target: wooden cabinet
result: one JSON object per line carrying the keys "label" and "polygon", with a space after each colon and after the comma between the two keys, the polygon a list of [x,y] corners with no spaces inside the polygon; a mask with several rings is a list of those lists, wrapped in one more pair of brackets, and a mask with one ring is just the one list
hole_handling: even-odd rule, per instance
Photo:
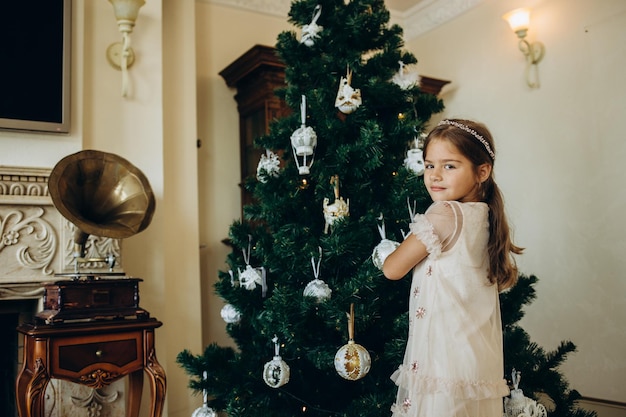
{"label": "wooden cabinet", "polygon": [[254,139],[269,132],[269,125],[272,120],[289,114],[290,110],[283,101],[274,95],[276,88],[285,86],[284,64],[276,54],[275,48],[261,45],[255,45],[219,73],[223,78],[228,86],[237,89],[235,99],[237,103],[239,115],[241,183],[241,195],[242,206],[251,202],[251,197],[242,186],[243,181],[250,175],[256,175],[256,170],[260,157],[265,151],[254,147]]}
{"label": "wooden cabinet", "polygon": [[118,320],[52,325],[23,324],[16,329],[24,336],[24,362],[16,382],[16,393],[19,417],[44,417],[44,396],[48,382],[52,378],[70,381],[96,389],[101,388],[123,377],[128,376],[127,415],[131,417],[138,417],[141,400],[144,370],[148,377],[152,396],[150,417],[161,417],[163,409],[166,387],[166,377],[163,369],[157,360],[154,345],[154,329],[160,327],[162,323],[154,319],[143,320]]}

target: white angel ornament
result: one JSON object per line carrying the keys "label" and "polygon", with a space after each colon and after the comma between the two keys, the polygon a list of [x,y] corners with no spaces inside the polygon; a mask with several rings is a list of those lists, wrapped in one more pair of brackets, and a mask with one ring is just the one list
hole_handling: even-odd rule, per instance
{"label": "white angel ornament", "polygon": [[247,250],[242,250],[245,263],[246,263],[246,268],[242,270],[238,268],[238,273],[240,286],[248,290],[254,290],[258,285],[261,286],[262,292],[262,296],[265,297],[267,289],[266,276],[266,271],[264,267],[251,267],[250,262],[251,241],[252,237],[249,234],[249,244]]}
{"label": "white angel ornament", "polygon": [[513,368],[512,373],[512,380],[514,388],[510,393],[510,397],[504,399],[504,417],[547,417],[547,411],[545,406],[530,398],[524,396],[523,391],[518,388],[521,377],[521,373]]}
{"label": "white angel ornament", "polygon": [[339,194],[339,177],[335,175],[331,178],[330,183],[334,185],[335,202],[330,205],[328,197],[323,199],[323,206],[325,225],[324,233],[328,233],[330,227],[339,219],[349,216],[349,198],[346,202]]}
{"label": "white angel ornament", "polygon": [[417,72],[412,71],[408,71],[405,69],[406,65],[402,61],[398,61],[399,65],[399,69],[397,73],[392,77],[392,82],[396,84],[405,91],[417,85],[419,81],[419,76]]}
{"label": "white angel ornament", "polygon": [[420,145],[420,141],[423,141],[424,137],[423,135],[414,139],[413,144],[407,152],[404,161],[404,166],[408,169],[412,171],[419,176],[423,175],[425,170],[423,155],[423,151]]}
{"label": "white angel ornament", "polygon": [[314,44],[316,39],[319,38],[319,33],[324,29],[316,23],[320,16],[321,12],[322,6],[318,4],[315,8],[314,11],[311,23],[303,26],[302,29],[301,43],[305,44],[306,46],[310,47]]}
{"label": "white angel ornament", "polygon": [[261,156],[257,168],[257,180],[263,183],[266,183],[270,177],[276,177],[279,175],[280,165],[280,161],[278,155],[269,150],[266,150],[266,154]]}
{"label": "white angel ornament", "polygon": [[362,99],[360,89],[354,89],[351,85],[352,71],[348,69],[347,72],[346,77],[341,77],[338,92],[336,99],[335,105],[343,114],[352,114],[362,103]]}

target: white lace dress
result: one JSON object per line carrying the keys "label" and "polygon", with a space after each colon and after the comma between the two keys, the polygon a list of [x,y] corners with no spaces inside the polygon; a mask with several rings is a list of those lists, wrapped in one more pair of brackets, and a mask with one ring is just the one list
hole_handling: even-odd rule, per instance
{"label": "white lace dress", "polygon": [[435,202],[424,215],[418,214],[411,226],[411,234],[406,238],[418,238],[426,245],[429,255],[414,268],[409,305],[409,330],[407,346],[403,363],[391,377],[398,386],[397,400],[391,408],[394,417],[503,417],[503,397],[510,393],[504,377],[503,360],[502,329],[497,285],[490,284],[487,278],[488,205],[481,203]]}

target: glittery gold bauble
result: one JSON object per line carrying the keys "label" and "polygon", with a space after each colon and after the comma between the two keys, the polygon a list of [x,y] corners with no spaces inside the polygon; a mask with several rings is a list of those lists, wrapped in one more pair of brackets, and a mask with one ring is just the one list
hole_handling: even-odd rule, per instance
{"label": "glittery gold bauble", "polygon": [[369,372],[371,365],[371,358],[369,352],[362,346],[351,340],[337,351],[334,361],[335,368],[339,375],[345,379],[352,380],[357,380],[363,377]]}

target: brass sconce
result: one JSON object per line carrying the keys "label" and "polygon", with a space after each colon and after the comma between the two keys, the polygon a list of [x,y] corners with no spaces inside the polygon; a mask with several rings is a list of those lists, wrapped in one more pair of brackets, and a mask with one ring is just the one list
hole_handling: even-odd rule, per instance
{"label": "brass sconce", "polygon": [[122,96],[127,97],[128,93],[129,79],[128,70],[134,62],[135,58],[134,52],[130,45],[130,34],[132,33],[140,8],[145,4],[145,0],[108,0],[113,6],[119,30],[122,34],[122,43],[118,42],[111,45],[107,48],[107,61],[115,68],[122,71]]}
{"label": "brass sconce", "polygon": [[530,10],[527,8],[521,8],[510,11],[501,17],[509,23],[511,28],[517,35],[519,39],[519,48],[526,58],[527,64],[525,72],[526,81],[530,88],[539,88],[538,68],[537,65],[543,57],[545,49],[543,44],[539,42],[530,43],[525,39],[529,28],[530,16]]}

